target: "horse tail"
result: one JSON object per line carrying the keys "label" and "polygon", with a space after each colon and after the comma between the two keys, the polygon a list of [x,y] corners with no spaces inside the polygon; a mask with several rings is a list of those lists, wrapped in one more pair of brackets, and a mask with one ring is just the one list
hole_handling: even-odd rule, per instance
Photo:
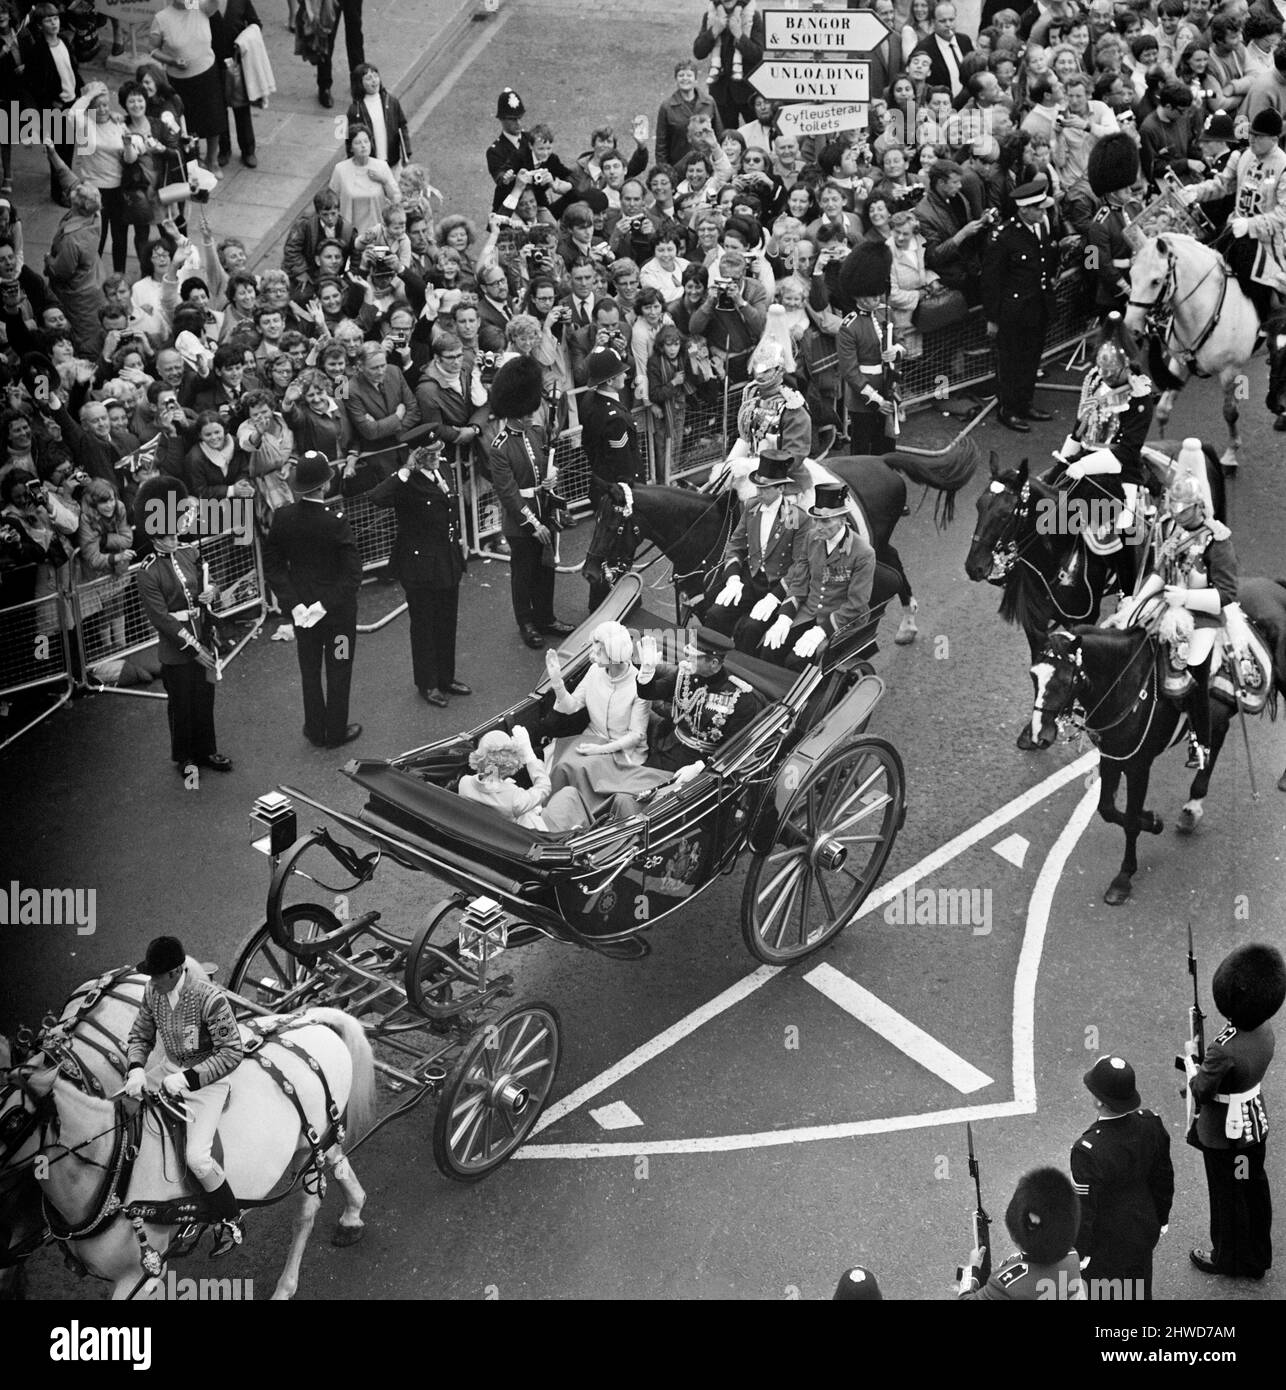
{"label": "horse tail", "polygon": [[939,529],[950,524],[954,517],[955,495],[973,478],[980,460],[978,448],[970,437],[966,436],[952,444],[943,455],[930,457],[895,451],[884,456],[884,461],[889,467],[928,489],[935,489],[938,494],[934,509],[934,522]]}
{"label": "horse tail", "polygon": [[299,1015],[301,1020],[321,1024],[330,1028],[340,1036],[348,1051],[352,1065],[352,1083],[346,1109],[346,1126],[349,1134],[363,1135],[372,1123],[375,1107],[375,1076],[372,1050],[364,1029],[360,1023],[341,1010],[316,1006]]}

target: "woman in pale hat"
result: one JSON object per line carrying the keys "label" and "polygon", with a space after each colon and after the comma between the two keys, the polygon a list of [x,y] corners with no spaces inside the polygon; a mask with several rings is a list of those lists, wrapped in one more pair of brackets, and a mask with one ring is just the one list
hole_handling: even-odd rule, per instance
{"label": "woman in pale hat", "polygon": [[[540,759],[535,755],[527,729],[519,724],[510,736],[498,730],[485,733],[468,759],[473,775],[467,774],[460,779],[459,794],[465,798],[491,807],[521,826],[537,830],[560,832],[587,825],[591,818],[578,792],[569,785],[551,793],[551,779]],[[530,789],[520,788],[513,777],[524,767],[530,782]]]}

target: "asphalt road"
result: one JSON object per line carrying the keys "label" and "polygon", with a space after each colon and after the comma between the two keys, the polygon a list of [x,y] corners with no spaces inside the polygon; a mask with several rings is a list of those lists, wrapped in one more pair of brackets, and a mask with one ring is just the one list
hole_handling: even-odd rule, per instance
{"label": "asphalt road", "polygon": [[[651,936],[652,955],[637,964],[606,961],[548,943],[509,957],[521,998],[553,1002],[564,1020],[565,1056],[548,1121],[522,1156],[476,1187],[454,1186],[432,1167],[428,1106],[376,1136],[355,1162],[368,1193],[366,1242],[337,1251],[319,1233],[306,1257],[299,1298],[820,1298],[850,1263],[869,1263],[893,1298],[949,1298],[949,1273],[968,1248],[963,1117],[975,1117],[987,1202],[998,1216],[1022,1170],[1059,1162],[1093,1113],[1079,1076],[1102,1050],[1124,1053],[1171,1130],[1179,1187],[1170,1233],[1157,1255],[1160,1298],[1277,1298],[1279,1275],[1252,1287],[1203,1278],[1188,1266],[1186,1249],[1205,1240],[1205,1196],[1198,1155],[1183,1146],[1173,1058],[1188,1002],[1182,942],[1189,918],[1197,933],[1204,1001],[1217,959],[1244,939],[1281,940],[1286,797],[1272,789],[1286,756],[1280,729],[1253,721],[1249,733],[1262,799],[1251,800],[1241,738],[1230,736],[1198,836],[1182,841],[1170,829],[1189,779],[1176,752],[1157,768],[1150,802],[1168,821],[1162,836],[1143,838],[1133,901],[1113,910],[1100,897],[1120,858],[1120,832],[1088,817],[1084,767],[1047,783],[1085,750],[1019,754],[1012,737],[1031,700],[1024,640],[997,619],[995,591],[963,578],[977,480],[950,530],[935,532],[927,508],[902,521],[896,539],[921,603],[919,642],[895,649],[890,621],[877,667],[889,687],[871,729],[896,744],[906,762],[909,811],[884,881],[971,891],[987,913],[968,925],[898,924],[880,901],[827,950],[794,970],[756,976],[737,929],[740,870]],[[96,888],[97,932],[1,928],[0,1031],[37,1018],[82,980],[137,956],[150,935],[175,930],[199,956],[229,966],[241,938],[261,921],[267,865],[249,846],[248,809],[258,794],[287,781],[351,810],[358,802],[332,755],[303,743],[294,649],[262,638],[231,667],[217,698],[221,744],[238,769],[187,794],[169,768],[161,703],[108,695],[77,701],[3,754],[2,882]],[[424,125],[439,186],[477,202],[495,87],[518,86],[533,120],[550,113],[565,151],[603,114],[624,131],[636,110],[653,112],[672,60],[691,40],[667,11],[588,24],[593,6],[516,4],[475,44],[466,68]],[[504,565],[472,563],[462,596],[460,673],[479,693],[441,713],[415,699],[404,618],[358,641],[352,708],[367,730],[354,752],[388,755],[474,722],[518,697],[541,672],[512,627]],[[1261,410],[1263,365],[1252,373],[1242,476],[1233,484],[1230,520],[1244,574],[1282,574],[1282,448]],[[248,1248],[221,1272],[253,1277],[262,1297],[273,1286],[290,1218],[279,1209],[253,1217]],[[989,421],[977,437],[1007,460],[1044,460],[1067,431],[1075,396],[1050,395],[1060,418],[1020,440]],[[435,895],[424,881],[395,869],[379,875],[373,895],[393,929],[411,927]],[[1201,383],[1182,398],[1170,431],[1222,438],[1216,391]],[[53,1253],[32,1260],[33,1294],[84,1296]],[[576,84],[586,72],[611,72],[615,111],[585,103]],[[557,605],[565,617],[584,612],[584,582],[560,577]],[[369,585],[361,599],[365,620],[394,606],[397,589]],[[907,440],[937,443],[945,422],[920,415]],[[1281,1078],[1269,1073],[1268,1108],[1286,1114]],[[1282,1146],[1269,1145],[1270,1178],[1282,1190]],[[912,1026],[890,1024],[871,996]]]}

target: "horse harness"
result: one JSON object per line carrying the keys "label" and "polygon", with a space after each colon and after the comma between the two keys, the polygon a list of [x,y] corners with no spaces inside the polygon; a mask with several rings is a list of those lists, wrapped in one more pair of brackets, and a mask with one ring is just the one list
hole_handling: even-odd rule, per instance
{"label": "horse harness", "polygon": [[[1157,653],[1149,641],[1144,641],[1135,651],[1098,701],[1089,709],[1082,704],[1083,718],[1077,722],[1074,711],[1087,680],[1084,670],[1081,644],[1078,638],[1072,661],[1076,669],[1072,687],[1073,711],[1067,716],[1079,733],[1088,733],[1098,749],[1100,757],[1115,762],[1129,762],[1146,743],[1157,708]],[[1124,680],[1140,653],[1152,655],[1148,674],[1139,692],[1118,717],[1106,724],[1095,726],[1089,721]],[[1101,748],[1101,736],[1125,722],[1141,704],[1150,703],[1148,717],[1138,743],[1128,754],[1114,756]],[[1043,703],[1034,703],[1034,709],[1045,714]]]}
{"label": "horse harness", "polygon": [[[1221,317],[1232,272],[1221,259],[1216,261],[1178,303],[1169,303],[1165,313],[1161,308],[1177,294],[1176,265],[1173,253],[1167,253],[1167,274],[1156,296],[1151,301],[1127,300],[1128,306],[1145,310],[1149,329],[1158,337],[1165,337],[1167,351],[1178,357],[1192,374],[1202,378],[1211,374],[1201,370],[1197,364],[1197,355],[1212,335]],[[1173,323],[1177,311],[1200,290],[1210,275],[1223,266],[1218,303],[1196,340],[1184,345],[1178,337]]]}

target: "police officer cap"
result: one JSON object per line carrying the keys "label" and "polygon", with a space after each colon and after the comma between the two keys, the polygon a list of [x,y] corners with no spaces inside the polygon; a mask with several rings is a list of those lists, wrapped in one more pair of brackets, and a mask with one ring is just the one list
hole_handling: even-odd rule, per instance
{"label": "police officer cap", "polygon": [[1264,108],[1253,119],[1250,126],[1250,134],[1255,135],[1266,135],[1278,139],[1283,135],[1283,118],[1278,110],[1271,108]]}
{"label": "police officer cap", "polygon": [[301,494],[311,493],[325,486],[330,480],[334,471],[329,461],[321,451],[311,450],[305,452],[295,463],[289,481],[295,492]]}
{"label": "police officer cap", "polygon": [[526,356],[517,356],[504,363],[497,372],[490,390],[490,411],[497,419],[517,419],[533,414],[541,406],[543,385],[542,371],[538,363]]}
{"label": "police officer cap", "polygon": [[1139,1108],[1141,1101],[1136,1085],[1134,1069],[1124,1059],[1117,1056],[1102,1056],[1084,1075],[1083,1080],[1086,1087],[1095,1098],[1107,1105],[1117,1114],[1125,1114]]}
{"label": "police officer cap", "polygon": [[1122,131],[1103,136],[1094,145],[1087,161],[1087,178],[1093,192],[1100,197],[1109,193],[1132,187],[1139,175],[1140,167],[1137,143]]}
{"label": "police officer cap", "polygon": [[688,657],[703,656],[716,657],[722,659],[732,646],[731,640],[718,631],[702,626],[696,626],[688,629],[685,653]]}
{"label": "police officer cap", "polygon": [[1054,200],[1049,192],[1049,183],[1044,175],[1039,174],[1031,180],[1015,188],[1012,200],[1017,208],[1045,208],[1053,206]]}
{"label": "police officer cap", "polygon": [[404,445],[432,451],[437,451],[443,447],[443,438],[437,425],[430,423],[423,423],[404,433],[399,441]]}
{"label": "police officer cap", "polygon": [[525,113],[525,107],[519,95],[512,88],[506,88],[498,95],[496,114],[496,119],[513,119],[522,117]]}
{"label": "police officer cap", "polygon": [[877,243],[863,242],[849,254],[840,267],[839,280],[841,290],[850,299],[881,297],[889,293],[891,281],[892,255],[887,243],[881,241]]}
{"label": "police officer cap", "polygon": [[883,1296],[875,1277],[870,1271],[862,1267],[853,1267],[842,1274],[831,1301],[883,1301]]}
{"label": "police officer cap", "polygon": [[627,370],[627,365],[618,352],[609,347],[596,350],[589,355],[586,366],[588,386],[597,386],[613,379]]}
{"label": "police officer cap", "polygon": [[1068,1177],[1056,1168],[1046,1167],[1030,1171],[1020,1179],[1005,1214],[1006,1227],[1011,1237],[1031,1261],[1040,1264],[1054,1263],[1067,1254],[1074,1244],[1079,1223],[1079,1201]]}
{"label": "police officer cap", "polygon": [[183,965],[186,958],[186,952],[181,942],[174,936],[159,936],[149,943],[145,957],[136,967],[138,971],[153,977],[164,974]]}
{"label": "police officer cap", "polygon": [[1239,1029],[1247,1031],[1258,1027],[1278,1012],[1286,998],[1286,965],[1280,951],[1267,943],[1250,943],[1235,950],[1220,963],[1213,978],[1212,991],[1215,1004],[1223,1016]]}

